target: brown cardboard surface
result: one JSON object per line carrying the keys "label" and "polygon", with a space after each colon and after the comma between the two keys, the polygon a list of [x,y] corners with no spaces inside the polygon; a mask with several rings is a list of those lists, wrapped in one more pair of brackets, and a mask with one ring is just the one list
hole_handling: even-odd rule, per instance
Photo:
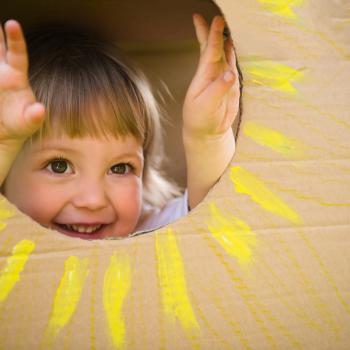
{"label": "brown cardboard surface", "polygon": [[45,229],[20,213],[2,197],[0,204],[0,348],[7,349],[255,349],[349,349],[350,339],[350,161],[350,119],[350,80],[349,1],[219,0],[220,5],[230,25],[245,78],[244,113],[235,157],[223,177],[206,198],[189,216],[155,232],[123,240],[87,241],[72,239]]}

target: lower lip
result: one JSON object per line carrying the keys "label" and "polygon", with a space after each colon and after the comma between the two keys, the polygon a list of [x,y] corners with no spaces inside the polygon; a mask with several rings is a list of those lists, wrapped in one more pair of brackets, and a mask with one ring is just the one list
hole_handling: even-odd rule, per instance
{"label": "lower lip", "polygon": [[54,229],[68,236],[78,238],[91,240],[96,239],[102,239],[108,236],[106,234],[106,229],[108,225],[104,224],[102,227],[95,231],[90,233],[82,233],[75,231],[66,229],[61,226],[62,225],[54,224]]}

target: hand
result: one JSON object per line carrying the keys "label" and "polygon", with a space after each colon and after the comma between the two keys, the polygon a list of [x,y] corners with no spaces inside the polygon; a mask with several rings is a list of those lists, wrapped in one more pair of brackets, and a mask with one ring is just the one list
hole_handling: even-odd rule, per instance
{"label": "hand", "polygon": [[0,144],[10,144],[17,143],[21,144],[39,128],[44,119],[45,109],[43,105],[37,102],[28,80],[28,58],[25,40],[19,23],[13,20],[8,20],[5,25],[6,41],[4,33],[0,24]]}
{"label": "hand", "polygon": [[183,109],[183,119],[184,125],[183,129],[185,137],[205,139],[216,138],[220,137],[232,131],[230,130],[239,109],[240,90],[236,60],[233,48],[233,42],[231,38],[224,40],[223,34],[225,25],[223,17],[219,16],[214,17],[210,27],[204,18],[198,14],[193,14],[193,20],[196,33],[200,46],[200,58],[198,68],[187,92]]}

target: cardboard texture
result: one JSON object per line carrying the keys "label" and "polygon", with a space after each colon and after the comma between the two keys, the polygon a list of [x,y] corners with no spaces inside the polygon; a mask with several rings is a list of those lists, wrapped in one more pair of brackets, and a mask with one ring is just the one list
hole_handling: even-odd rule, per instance
{"label": "cardboard texture", "polygon": [[201,204],[186,217],[155,232],[123,240],[87,241],[66,237],[56,232],[47,230],[20,213],[2,197],[0,201],[0,348],[5,349],[338,349],[350,349],[350,163],[350,122],[349,118],[350,102],[350,2],[346,0],[278,0],[221,0],[217,1],[230,25],[245,78],[244,113],[235,156],[226,173]]}

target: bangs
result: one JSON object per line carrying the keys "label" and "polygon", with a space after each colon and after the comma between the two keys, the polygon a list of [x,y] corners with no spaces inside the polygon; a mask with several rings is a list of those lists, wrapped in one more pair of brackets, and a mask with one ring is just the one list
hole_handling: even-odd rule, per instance
{"label": "bangs", "polygon": [[77,137],[92,136],[92,137],[133,135],[143,144],[145,140],[147,131],[150,127],[151,117],[145,99],[149,89],[144,84],[137,74],[121,63],[114,61],[106,55],[95,50],[89,50],[85,47],[85,52],[74,52],[74,48],[70,48],[70,53],[62,52],[37,70],[35,63],[30,83],[38,100],[46,106],[46,118],[42,127],[34,137],[39,135],[43,137],[52,134],[63,133],[73,138]]}

